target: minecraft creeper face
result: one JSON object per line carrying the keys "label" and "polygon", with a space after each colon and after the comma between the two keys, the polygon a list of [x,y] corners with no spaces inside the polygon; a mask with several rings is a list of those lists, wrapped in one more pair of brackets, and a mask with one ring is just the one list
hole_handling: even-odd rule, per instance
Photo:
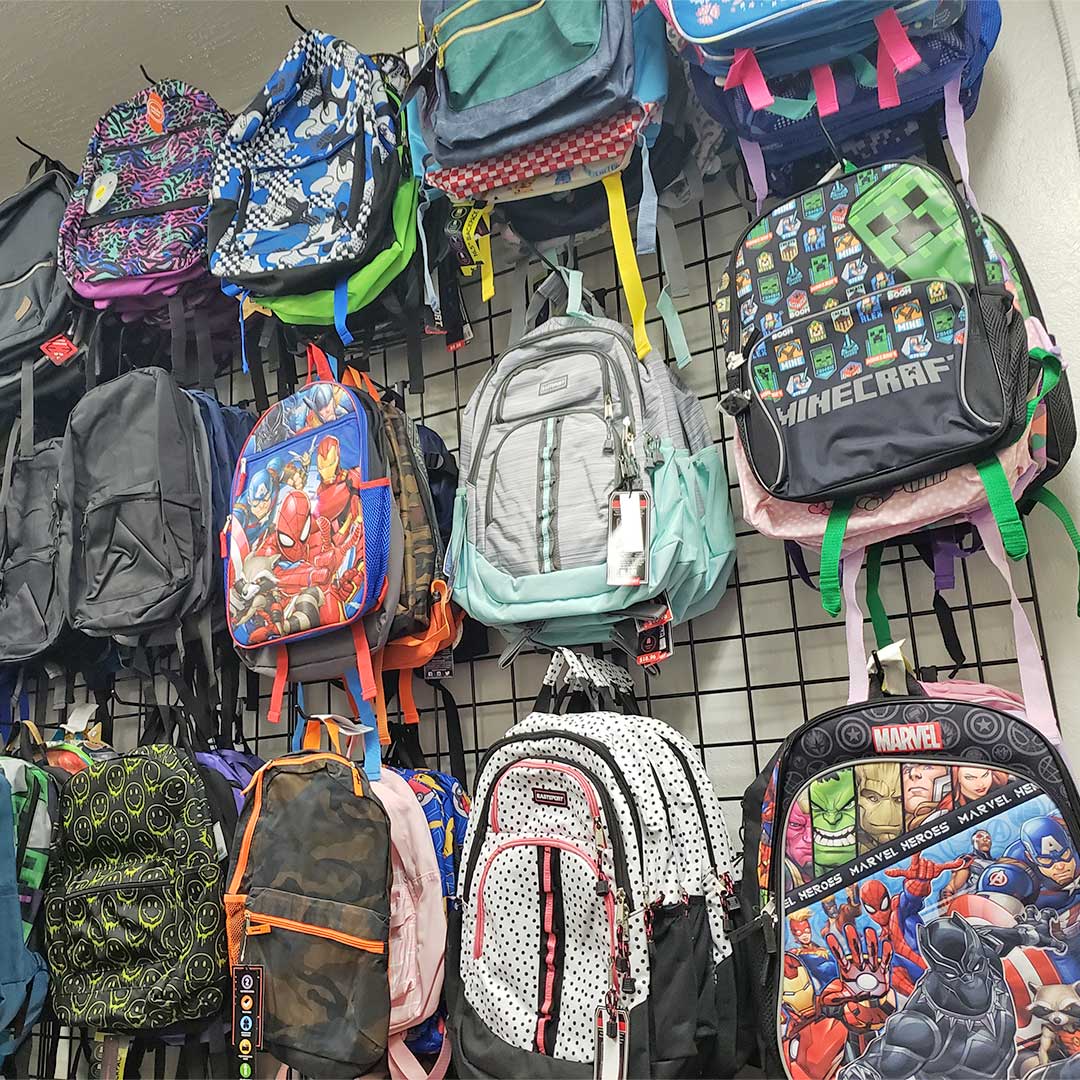
{"label": "minecraft creeper face", "polygon": [[848,224],[883,267],[900,271],[909,279],[948,277],[960,283],[972,283],[973,271],[965,234],[955,203],[942,180],[917,166],[905,164],[890,172],[854,202],[849,213]]}

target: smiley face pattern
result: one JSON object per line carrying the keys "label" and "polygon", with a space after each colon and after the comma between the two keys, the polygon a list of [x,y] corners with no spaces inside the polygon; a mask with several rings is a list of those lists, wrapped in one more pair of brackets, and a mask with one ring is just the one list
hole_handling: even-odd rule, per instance
{"label": "smiley face pattern", "polygon": [[222,903],[223,873],[214,836],[214,821],[207,795],[190,759],[172,747],[151,745],[117,759],[91,765],[70,780],[60,799],[60,832],[45,911],[47,955],[52,975],[53,1005],[62,1023],[121,1031],[156,1029],[212,1016],[224,1002],[226,952]]}

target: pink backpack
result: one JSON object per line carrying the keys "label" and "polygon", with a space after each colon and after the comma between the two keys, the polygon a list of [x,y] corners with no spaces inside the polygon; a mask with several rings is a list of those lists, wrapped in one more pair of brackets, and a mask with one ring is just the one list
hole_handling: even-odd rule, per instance
{"label": "pink backpack", "polygon": [[450,1062],[450,1039],[445,1035],[437,1060],[429,1074],[405,1044],[407,1030],[434,1014],[439,1005],[443,986],[447,925],[441,874],[426,816],[407,780],[391,769],[383,769],[380,778],[371,785],[389,817],[391,838],[392,891],[390,908],[389,975],[391,1009],[388,1045],[389,1074],[392,1080],[443,1080]]}

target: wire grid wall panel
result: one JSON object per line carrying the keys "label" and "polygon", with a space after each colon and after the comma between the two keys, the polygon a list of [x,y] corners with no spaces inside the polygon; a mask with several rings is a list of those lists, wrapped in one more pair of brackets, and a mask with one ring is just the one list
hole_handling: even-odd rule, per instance
{"label": "wire grid wall panel", "polygon": [[[693,360],[680,374],[700,397],[716,440],[722,445],[737,528],[737,565],[717,609],[675,630],[675,653],[650,677],[631,664],[644,711],[671,724],[695,744],[725,806],[729,832],[738,840],[741,794],[787,734],[806,719],[846,701],[848,663],[843,618],[831,619],[820,608],[819,596],[796,576],[780,542],[762,537],[742,522],[733,455],[733,423],[717,408],[724,381],[711,304],[733,246],[752,217],[747,198],[718,179],[705,185],[703,201],[674,212],[690,285],[690,295],[677,302]],[[463,289],[473,331],[471,343],[455,352],[446,351],[442,337],[425,338],[425,392],[406,397],[409,414],[438,432],[456,454],[460,439],[461,412],[474,389],[509,342],[513,256],[495,242],[496,292],[491,303],[482,304],[478,279]],[[549,660],[548,653],[524,650],[505,668],[498,663],[505,641],[492,629],[487,655],[459,665],[447,683],[459,705],[470,783],[486,748],[531,711]],[[957,676],[1020,690],[1007,589],[982,553],[960,562],[955,589],[946,594],[966,659]],[[886,548],[879,588],[896,638],[903,639],[916,666],[952,670],[932,608],[933,576],[911,546]],[[571,253],[590,291],[600,291],[608,316],[628,321],[609,235],[577,245]],[[244,712],[245,731],[255,752],[266,759],[288,751],[298,698],[294,689],[278,726],[266,722],[271,681],[261,680],[258,711]],[[421,715],[421,741],[432,765],[449,768],[444,718],[437,697],[418,680],[416,696]],[[142,709],[142,687],[132,679],[117,683],[115,745],[122,750],[135,746]],[[638,257],[650,305],[649,340],[671,362],[672,354],[654,305],[665,280],[655,255]],[[1034,572],[1029,560],[1012,567],[1015,586],[1045,654]],[[393,348],[369,356],[372,376],[389,385],[407,378],[404,350]],[[346,712],[345,694],[327,683],[304,686],[304,710]],[[250,403],[254,395],[238,358],[217,388],[222,401]],[[55,1077],[85,1076],[86,1060],[75,1061],[75,1043],[68,1035]],[[37,1077],[47,1076],[45,1045],[40,1039],[31,1059]],[[530,288],[544,278],[547,269],[535,259],[530,266]],[[277,399],[274,370],[265,371],[271,400]],[[158,700],[175,700],[170,687],[161,683]],[[873,641],[868,619],[863,631],[869,648]]]}

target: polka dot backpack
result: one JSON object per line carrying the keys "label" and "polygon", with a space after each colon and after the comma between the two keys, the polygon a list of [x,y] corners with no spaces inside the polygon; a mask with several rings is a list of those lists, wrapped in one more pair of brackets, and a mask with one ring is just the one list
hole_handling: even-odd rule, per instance
{"label": "polka dot backpack", "polygon": [[491,747],[481,766],[463,850],[456,910],[451,913],[447,991],[456,1066],[462,1074],[481,1076],[577,1075],[590,1062],[598,1072],[620,1065],[631,1076],[657,1075],[670,1068],[682,1075],[732,1075],[734,978],[727,930],[734,897],[731,852],[720,805],[698,754],[684,738],[662,722],[638,715],[627,672],[564,650],[556,653],[534,711]]}

